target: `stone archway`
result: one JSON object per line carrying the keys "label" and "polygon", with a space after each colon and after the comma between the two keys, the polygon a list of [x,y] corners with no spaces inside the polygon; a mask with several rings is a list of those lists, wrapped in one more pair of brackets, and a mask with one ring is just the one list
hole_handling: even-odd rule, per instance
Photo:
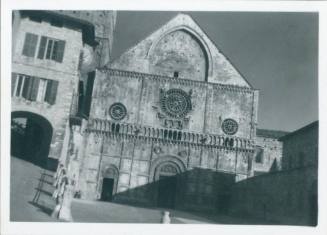
{"label": "stone archway", "polygon": [[102,171],[102,175],[100,180],[101,182],[101,190],[100,200],[105,201],[111,201],[114,199],[114,195],[115,195],[117,191],[117,187],[119,174],[119,172],[115,165],[110,164],[110,165],[105,167]]}
{"label": "stone archway", "polygon": [[181,184],[182,184],[180,176],[186,169],[184,164],[181,160],[176,157],[170,156],[162,157],[155,160],[152,165],[150,172],[150,180],[153,186],[153,199],[154,203],[157,207],[168,208],[174,208],[178,202],[178,195],[180,194],[179,189]]}
{"label": "stone archway", "polygon": [[11,156],[19,158],[28,161],[36,165],[43,167],[47,167],[47,162],[48,156],[50,149],[50,145],[52,138],[53,132],[53,128],[50,122],[44,117],[38,114],[22,111],[16,111],[12,112],[11,119]]}
{"label": "stone archway", "polygon": [[178,158],[179,157],[171,156],[161,156],[153,161],[151,164],[150,172],[149,177],[150,177],[149,180],[150,183],[156,181],[156,173],[159,166],[164,163],[168,163],[175,164],[178,170],[178,174],[183,172],[186,171],[186,167],[183,161]]}

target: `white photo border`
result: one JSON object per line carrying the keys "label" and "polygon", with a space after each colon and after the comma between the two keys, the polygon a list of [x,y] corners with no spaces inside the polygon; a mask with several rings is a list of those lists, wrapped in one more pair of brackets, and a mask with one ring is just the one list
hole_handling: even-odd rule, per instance
{"label": "white photo border", "polygon": [[[90,1],[72,0],[49,0],[45,1],[39,0],[1,0],[1,7],[1,133],[1,217],[1,234],[13,234],[17,235],[30,234],[36,235],[41,234],[132,234],[140,235],[153,234],[227,234],[283,234],[292,234],[297,235],[306,234],[327,234],[327,186],[326,182],[327,176],[327,161],[325,157],[327,153],[327,128],[327,55],[327,2],[321,1],[229,1],[199,0],[195,1],[185,0],[166,1],[150,0],[94,0]],[[73,10],[128,10],[203,11],[234,11],[269,12],[319,12],[319,18],[319,135],[319,172],[318,176],[319,194],[318,227],[293,226],[243,225],[175,225],[123,224],[83,223],[9,222],[10,180],[10,129],[11,97],[10,93],[11,73],[11,21],[12,17],[11,10],[30,9],[47,10],[52,9]]]}

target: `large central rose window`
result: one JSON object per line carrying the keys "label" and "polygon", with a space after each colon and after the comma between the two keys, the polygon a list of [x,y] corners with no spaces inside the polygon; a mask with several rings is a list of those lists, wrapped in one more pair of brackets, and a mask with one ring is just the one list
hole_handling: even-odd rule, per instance
{"label": "large central rose window", "polygon": [[160,102],[162,110],[169,116],[173,118],[182,118],[186,116],[188,112],[190,112],[192,108],[192,106],[191,102],[190,95],[184,91],[180,89],[171,89],[166,92],[164,92],[161,96]]}

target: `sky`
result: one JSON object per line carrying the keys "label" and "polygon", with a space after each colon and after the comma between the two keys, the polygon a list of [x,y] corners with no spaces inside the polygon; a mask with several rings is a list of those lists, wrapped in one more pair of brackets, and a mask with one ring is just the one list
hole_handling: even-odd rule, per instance
{"label": "sky", "polygon": [[[319,119],[318,118],[318,13],[312,13],[244,12],[182,12],[190,15],[193,19],[214,43],[254,88],[259,90],[258,128],[288,131],[293,131]],[[142,40],[175,16],[179,12],[129,11],[118,11],[113,45],[112,60],[118,57],[125,51]]]}

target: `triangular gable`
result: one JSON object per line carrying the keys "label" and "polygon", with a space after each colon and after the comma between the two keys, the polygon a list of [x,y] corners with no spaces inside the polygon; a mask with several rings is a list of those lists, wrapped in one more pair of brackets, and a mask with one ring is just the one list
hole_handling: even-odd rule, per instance
{"label": "triangular gable", "polygon": [[[170,64],[162,58],[157,59],[158,53],[162,53],[158,56],[167,56],[168,52],[162,51],[165,45],[161,46],[164,39],[165,40],[170,40],[168,35],[179,37],[184,37],[183,32],[191,36],[199,45],[205,56],[205,65],[200,64],[204,60],[197,62],[193,55],[185,58],[193,57],[189,60],[195,64],[186,69],[194,69],[195,65],[200,67],[195,71],[189,71],[189,74],[201,73],[201,70],[206,69],[205,81],[216,83],[246,87],[251,87],[250,85],[233,66],[223,54],[218,49],[190,16],[180,13],[164,25],[136,45],[125,52],[117,59],[112,62],[109,67],[116,69],[146,73],[158,74],[163,75],[169,66],[173,66],[179,63],[183,66],[188,62],[179,57],[178,53],[184,54],[188,53],[183,44],[175,45],[176,50],[170,49],[174,55],[169,55],[168,59],[174,58]],[[155,59],[156,59],[165,64],[158,70],[153,64]],[[199,50],[194,42],[186,42],[192,47],[190,51],[194,50],[195,51]],[[182,71],[185,75],[180,78],[192,79],[192,76],[188,76],[187,72]],[[172,41],[171,43],[180,43],[178,42]],[[202,78],[200,74],[198,80]],[[189,40],[186,35],[186,40]],[[163,48],[156,49],[159,47]]]}

